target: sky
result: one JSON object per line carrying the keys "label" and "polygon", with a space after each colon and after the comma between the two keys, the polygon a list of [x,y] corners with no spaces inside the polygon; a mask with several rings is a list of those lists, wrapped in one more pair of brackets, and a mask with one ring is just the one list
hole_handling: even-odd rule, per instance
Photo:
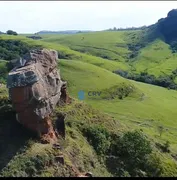
{"label": "sky", "polygon": [[115,27],[119,28],[132,27],[137,27],[146,25],[150,25],[156,23],[161,17],[166,17],[168,12],[173,9],[177,9],[177,1],[111,1],[0,1],[0,31],[5,32],[10,29],[15,31],[18,33],[33,33],[37,32],[41,30],[50,30],[54,31],[67,30],[97,30],[95,31],[103,30]]}

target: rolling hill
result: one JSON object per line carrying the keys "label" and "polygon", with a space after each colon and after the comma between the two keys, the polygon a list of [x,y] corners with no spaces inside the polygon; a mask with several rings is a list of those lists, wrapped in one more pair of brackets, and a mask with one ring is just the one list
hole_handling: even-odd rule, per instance
{"label": "rolling hill", "polygon": [[116,32],[100,32],[85,34],[80,34],[62,37],[52,36],[47,38],[43,38],[42,41],[56,43],[64,45],[69,47],[74,50],[106,59],[121,62],[127,65],[127,64],[136,72],[142,72],[146,70],[151,74],[157,76],[165,74],[171,74],[171,72],[177,68],[175,63],[177,58],[176,53],[172,53],[170,46],[161,39],[157,39],[143,47],[138,51],[138,55],[134,58],[128,58],[132,51],[128,48],[129,42],[125,40],[127,39],[127,36],[134,37],[138,36],[138,32],[134,33],[135,32],[125,32],[120,31]]}
{"label": "rolling hill", "polygon": [[[164,36],[159,27],[159,22],[154,25],[147,27],[146,29],[133,31],[110,31],[96,32],[85,34],[79,34],[67,36],[58,36],[52,35],[47,37],[43,37],[42,41],[58,44],[63,44],[61,45],[67,46],[76,51],[95,56],[100,57],[104,59],[118,62],[127,66],[127,72],[134,75],[136,74],[147,73],[150,75],[154,76],[154,79],[159,77],[166,78],[170,79],[172,86],[176,83],[177,75],[173,73],[177,68],[176,62],[177,60],[177,55],[175,52],[175,43],[172,44],[165,40],[166,37]],[[120,67],[116,70],[122,70]],[[174,88],[177,88],[176,84]]]}

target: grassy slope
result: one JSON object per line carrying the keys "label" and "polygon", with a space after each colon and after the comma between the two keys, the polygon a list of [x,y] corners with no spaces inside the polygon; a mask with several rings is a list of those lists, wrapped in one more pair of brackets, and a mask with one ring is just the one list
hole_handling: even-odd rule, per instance
{"label": "grassy slope", "polygon": [[[0,136],[0,176],[10,176],[17,177],[21,176],[25,177],[30,176],[55,177],[59,177],[63,176],[67,177],[76,175],[76,171],[81,173],[90,171],[96,176],[112,176],[105,165],[99,159],[96,153],[93,148],[88,142],[86,138],[83,134],[81,130],[84,127],[88,128],[96,125],[104,127],[109,131],[116,132],[119,130],[119,133],[127,129],[117,121],[107,115],[105,115],[99,111],[92,108],[84,103],[75,100],[69,105],[61,107],[56,108],[55,114],[59,113],[63,113],[67,114],[66,119],[66,141],[59,140],[60,145],[62,149],[53,149],[50,144],[46,145],[41,144],[37,141],[33,139],[35,137],[31,137],[31,132],[28,131],[15,121],[15,114],[11,110],[11,106],[8,106],[7,97],[7,92],[5,88],[0,88],[0,113],[1,119],[0,124],[0,128],[2,128]],[[64,155],[65,165],[59,164],[54,158],[62,153]],[[13,133],[16,136],[12,136]]]}
{"label": "grassy slope", "polygon": [[96,32],[92,33],[71,35],[63,37],[55,35],[50,38],[48,37],[43,39],[42,41],[57,43],[69,46],[70,48],[74,50],[78,50],[82,52],[86,52],[93,55],[102,57],[107,56],[107,59],[120,61],[124,62],[125,58],[126,58],[129,51],[128,50],[126,46],[126,43],[122,37],[123,35],[124,37],[124,32],[117,33],[117,32]]}
{"label": "grassy slope", "polygon": [[[131,81],[131,85],[132,84],[138,89],[139,95],[133,98],[126,98],[123,100],[116,99],[114,100],[105,100],[98,98],[94,99],[90,99],[87,94],[85,101],[90,104],[95,108],[99,109],[110,114],[123,122],[126,122],[126,124],[131,124],[135,128],[141,128],[145,130],[150,135],[155,138],[163,140],[170,140],[171,143],[174,150],[177,148],[176,138],[177,134],[176,131],[177,127],[176,122],[177,111],[176,113],[177,100],[177,95],[176,91],[170,91],[164,88],[159,87]],[[71,62],[63,60],[60,63],[61,72],[63,76],[69,83],[69,90],[72,95],[77,98],[77,92],[82,89],[87,93],[90,90],[103,90],[106,86],[111,88],[110,84],[117,84],[116,81],[119,82],[119,76],[114,76],[108,72],[107,75],[103,74],[102,75],[103,70],[98,71],[94,72],[94,68],[90,65],[83,64],[83,66],[81,62]],[[169,130],[165,132],[165,134],[162,138],[158,137],[159,133],[158,134],[157,128],[160,124]],[[83,67],[86,66],[87,70]],[[91,73],[93,75],[90,77]],[[99,73],[99,78],[97,77]],[[143,91],[143,95],[141,94]]]}
{"label": "grassy slope", "polygon": [[94,65],[105,68],[106,69],[112,71],[116,69],[128,69],[128,66],[125,64],[121,62],[109,61],[105,60],[101,58],[89,55],[83,54],[85,53],[80,53],[76,51],[74,51],[67,47],[59,44],[43,42],[43,41],[29,39],[24,37],[25,36],[12,36],[2,35],[1,37],[0,35],[0,39],[4,39],[5,40],[10,39],[14,40],[12,39],[20,40],[24,42],[28,43],[32,45],[41,45],[44,47],[54,49],[58,51],[62,54],[67,55],[67,59],[77,60],[80,61],[87,62]]}
{"label": "grassy slope", "polygon": [[[68,81],[69,88],[72,95],[76,97],[79,90],[84,90],[85,92],[92,91],[99,91],[108,90],[112,88],[116,85],[118,88],[118,86],[122,87],[123,85],[127,87],[132,86],[132,83],[125,79],[112,73],[109,71],[102,68],[97,67],[91,64],[85,63],[80,61],[68,60],[60,60],[59,67],[63,78]],[[136,88],[135,93],[139,93],[137,89]]]}
{"label": "grassy slope", "polygon": [[[144,92],[144,101],[137,100],[137,101],[132,100],[116,101],[118,100],[106,102],[101,100],[92,102],[94,100],[88,100],[91,105],[92,103],[94,107],[101,108],[104,112],[108,112],[120,119],[125,121],[125,119],[127,123],[132,121],[136,128],[137,123],[143,125],[139,126],[142,127],[151,134],[156,137],[158,133],[157,128],[158,125],[163,125],[169,128],[166,134],[166,139],[170,138],[173,143],[175,143],[173,147],[177,147],[175,141],[176,133],[174,127],[176,128],[176,113],[175,109],[176,105],[176,92],[167,90],[159,87],[134,82],[132,83]],[[139,54],[132,63],[138,73],[147,69],[148,72],[157,76],[165,74],[171,74],[172,71],[177,68],[177,59],[176,54],[172,54],[170,49],[168,45],[161,40],[158,39],[147,46],[145,48],[141,49]],[[72,48],[77,50],[82,51],[85,45],[87,46],[98,47],[115,50],[121,54],[121,57],[126,57],[128,51],[126,48],[126,41],[124,41],[124,32],[97,32],[99,33],[80,34],[63,37],[52,36],[42,40],[44,41],[58,43],[62,44],[67,45]],[[87,51],[91,54],[100,56],[98,52],[103,53],[104,50],[96,50],[98,54],[95,54],[94,48],[87,48]],[[111,54],[107,50],[106,55],[108,55],[110,59],[114,59],[115,55]],[[78,92],[80,90],[81,82],[79,81],[77,86],[74,86],[73,89],[77,88]],[[64,75],[66,71],[68,77],[69,77],[67,68],[71,68],[66,65],[67,69],[63,70]],[[122,48],[116,47],[116,43],[123,47],[124,51],[122,51]],[[86,90],[86,84],[87,80],[84,80],[83,86]],[[72,83],[76,85],[77,81],[74,81],[74,73],[72,79],[74,83]],[[76,77],[81,76],[80,72],[76,73]],[[151,126],[151,129],[146,127]],[[130,34],[135,32],[129,32]],[[79,47],[76,45],[82,45]],[[149,111],[145,110],[149,108]],[[88,85],[88,90],[90,87]],[[84,40],[81,38],[84,37]]]}
{"label": "grassy slope", "polygon": [[141,72],[147,70],[147,72],[156,76],[167,74],[171,74],[171,72],[177,68],[177,54],[172,54],[169,45],[158,39],[158,40],[155,41],[148,45],[140,51],[139,55],[135,59],[134,66],[136,69],[136,71]]}
{"label": "grassy slope", "polygon": [[[129,36],[132,42],[132,37],[134,42],[138,41],[138,33],[141,33],[141,31],[131,31],[127,32],[101,32],[84,34],[80,34],[62,37],[56,35],[45,38],[41,41],[52,42],[65,45],[75,50],[91,54],[100,57],[107,56],[107,59],[119,61],[123,62],[124,64],[128,66],[127,62],[125,62],[130,52],[128,49],[127,45],[130,41]],[[149,44],[145,47],[141,49],[137,57],[129,61],[129,65],[133,65],[135,71],[139,73],[139,72],[147,70],[147,72],[156,76],[167,74],[171,74],[172,71],[177,68],[177,55],[172,53],[170,49],[168,44],[159,39],[157,39]],[[81,39],[84,37],[84,40]]]}

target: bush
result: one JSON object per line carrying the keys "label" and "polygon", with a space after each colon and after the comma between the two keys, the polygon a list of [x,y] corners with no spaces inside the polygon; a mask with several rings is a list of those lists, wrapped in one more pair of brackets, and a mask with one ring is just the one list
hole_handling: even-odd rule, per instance
{"label": "bush", "polygon": [[152,177],[159,177],[162,173],[163,169],[162,167],[162,163],[160,155],[156,153],[151,153],[153,154],[150,154],[146,164],[146,168],[147,176]]}
{"label": "bush", "polygon": [[11,60],[19,58],[21,56],[22,56],[27,53],[32,49],[37,48],[41,48],[41,46],[37,45],[39,46],[33,46],[29,45],[26,43],[22,42],[19,40],[0,40],[0,59],[9,60]]}
{"label": "bush", "polygon": [[133,165],[135,165],[142,164],[146,155],[151,153],[152,150],[151,149],[150,142],[146,140],[146,139],[142,133],[138,131],[134,131],[136,132],[129,132],[125,133],[121,138],[120,136],[119,143],[117,151],[118,155],[122,157],[130,160],[129,163]]}
{"label": "bush", "polygon": [[91,145],[92,145],[95,150],[99,155],[106,154],[107,150],[108,151],[110,144],[110,138],[109,134],[106,129],[97,125],[93,125],[95,126],[91,126],[84,129],[84,133],[87,138],[87,139]]}
{"label": "bush", "polygon": [[[138,172],[140,169],[144,170],[143,167],[144,167],[149,155],[152,151],[152,149],[150,143],[142,133],[143,132],[137,131],[133,131],[135,132],[127,132],[125,133],[121,136],[115,139],[112,143],[110,149],[110,154],[119,158],[119,162],[123,161],[123,165],[119,166],[122,168],[123,166],[125,170],[128,171],[131,176],[136,176]],[[120,168],[117,168],[120,174]]]}
{"label": "bush", "polygon": [[42,169],[45,167],[50,165],[54,163],[54,157],[52,154],[48,155],[43,153],[42,155],[26,156],[18,155],[3,169],[1,173],[3,177],[30,177],[35,176],[40,174]]}
{"label": "bush", "polygon": [[146,166],[146,171],[148,176],[151,177],[176,177],[177,175],[177,166],[176,164],[172,159],[162,156],[162,154],[155,152],[151,154],[148,159]]}
{"label": "bush", "polygon": [[42,37],[38,36],[25,36],[28,38],[34,39],[35,40],[42,39]]}
{"label": "bush", "polygon": [[[123,177],[127,176],[150,177],[174,176],[176,176],[177,174],[177,166],[174,161],[167,156],[166,157],[162,154],[151,147],[150,143],[147,139],[143,134],[142,132],[136,130],[136,131],[131,132],[127,132],[120,136],[116,135],[111,135],[111,144],[108,152],[109,152],[106,157],[106,163],[107,167],[111,173],[115,176],[119,176]],[[163,151],[166,147],[167,152],[169,149],[169,142],[166,142],[163,146]]]}
{"label": "bush", "polygon": [[4,83],[6,83],[7,73],[8,75],[8,70],[6,66],[7,66],[7,63],[5,62],[0,62],[0,83],[6,84]]}

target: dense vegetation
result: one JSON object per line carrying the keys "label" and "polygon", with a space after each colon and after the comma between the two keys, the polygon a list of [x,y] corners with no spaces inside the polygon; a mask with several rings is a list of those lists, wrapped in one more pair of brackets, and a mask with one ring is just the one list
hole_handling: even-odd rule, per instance
{"label": "dense vegetation", "polygon": [[177,28],[177,18],[176,20],[177,14],[177,9],[172,9],[174,10],[169,11],[166,18],[163,18],[159,19],[158,24],[157,22],[158,31],[160,31],[163,35],[166,42],[170,45],[173,52],[174,54],[177,50],[177,37],[176,33],[177,29],[176,26]]}
{"label": "dense vegetation", "polygon": [[39,39],[43,39],[39,36],[33,36],[35,35],[31,36],[25,36],[28,38],[37,39],[35,40]]}
{"label": "dense vegetation", "polygon": [[166,18],[162,18],[159,20],[157,26],[158,24],[159,31],[161,31],[164,36],[166,41],[169,42],[171,42],[175,40],[176,42],[177,38],[176,32],[177,30],[176,26],[177,24],[177,19],[176,21],[177,14],[177,10],[175,9],[172,10],[168,13]]}
{"label": "dense vegetation", "polygon": [[0,61],[0,83],[4,83],[5,85],[6,81],[8,72],[8,63],[5,61]]}
{"label": "dense vegetation", "polygon": [[150,75],[146,72],[141,72],[140,74],[136,74],[130,73],[126,71],[121,70],[117,70],[113,72],[120,75],[125,78],[137,81],[146,83],[155,85],[163,87],[170,89],[174,89],[177,90],[177,85],[174,81],[177,76],[177,70],[174,70],[172,73],[172,75],[168,75],[156,77],[154,75]]}
{"label": "dense vegetation", "polygon": [[18,58],[21,56],[22,56],[27,53],[32,49],[41,47],[39,46],[32,46],[26,43],[22,42],[18,40],[4,40],[0,39],[0,59],[11,60]]}
{"label": "dense vegetation", "polygon": [[128,31],[139,30],[143,30],[147,28],[147,26],[144,26],[140,27],[133,27],[123,28],[119,28],[113,27],[115,28],[110,28],[107,30],[105,31]]}

